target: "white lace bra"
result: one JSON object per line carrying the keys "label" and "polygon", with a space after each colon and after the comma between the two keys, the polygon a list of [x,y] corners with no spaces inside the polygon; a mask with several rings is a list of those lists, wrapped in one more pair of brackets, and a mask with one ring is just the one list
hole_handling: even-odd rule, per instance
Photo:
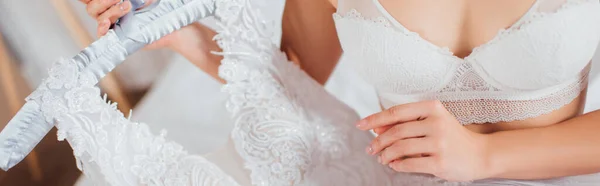
{"label": "white lace bra", "polygon": [[455,56],[448,48],[436,46],[405,27],[391,16],[377,0],[339,0],[338,13],[334,14],[340,40],[345,53],[362,76],[377,89],[382,106],[388,108],[395,105],[431,99],[437,99],[443,102],[462,124],[491,123],[526,119],[553,111],[571,102],[587,85],[588,68],[600,38],[600,3],[596,0],[537,0],[526,14],[510,28],[501,30],[492,40],[474,49],[472,53],[463,59]]}

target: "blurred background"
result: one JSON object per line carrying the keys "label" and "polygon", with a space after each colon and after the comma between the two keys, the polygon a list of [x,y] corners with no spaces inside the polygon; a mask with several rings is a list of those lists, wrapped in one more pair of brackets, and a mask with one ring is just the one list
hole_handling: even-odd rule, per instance
{"label": "blurred background", "polygon": [[[139,51],[131,56],[111,74],[102,80],[100,85],[103,92],[108,94],[110,99],[119,103],[119,108],[127,115],[130,109],[134,109],[133,120],[146,122],[155,134],[165,128],[168,132],[167,138],[175,141],[182,145],[191,153],[204,154],[224,144],[228,138],[232,123],[224,107],[225,96],[220,91],[220,84],[180,56],[168,50]],[[0,130],[24,103],[23,99],[47,76],[47,69],[60,57],[72,57],[96,38],[96,22],[87,15],[83,4],[76,0],[0,0]],[[67,142],[56,141],[56,131],[52,130],[45,138],[23,162],[7,172],[0,171],[0,186],[69,186],[73,185],[84,186],[91,185],[81,178],[80,172],[76,167],[72,151]],[[362,117],[379,110],[374,90],[356,76],[342,59],[325,88],[355,109]],[[591,83],[587,111],[600,107],[600,78],[597,73],[600,65],[595,65]],[[214,27],[214,20],[209,19],[200,21],[210,27]]]}

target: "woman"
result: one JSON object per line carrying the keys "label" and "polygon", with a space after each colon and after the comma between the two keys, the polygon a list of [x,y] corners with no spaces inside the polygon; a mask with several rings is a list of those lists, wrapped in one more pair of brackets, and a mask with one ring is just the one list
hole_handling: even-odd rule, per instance
{"label": "woman", "polygon": [[[325,83],[341,53],[342,46],[359,67],[358,72],[377,88],[384,111],[361,120],[356,126],[361,130],[373,130],[380,135],[366,149],[367,153],[378,156],[380,163],[402,172],[431,174],[447,180],[464,181],[492,178],[533,180],[588,174],[600,172],[600,137],[596,133],[600,128],[597,124],[600,119],[599,110],[581,116],[584,101],[588,65],[600,37],[600,6],[597,1],[571,0],[450,1],[414,0],[393,1],[389,0],[341,0],[337,2],[288,0],[284,16],[282,49],[318,82]],[[206,60],[207,54],[196,52],[218,48],[211,42],[207,42],[212,32],[196,24],[186,28],[156,43],[155,47],[171,47],[182,54],[199,67],[217,78],[218,59]],[[88,13],[99,20],[99,33],[106,33],[110,24],[129,10],[128,2],[93,0],[83,0],[88,6]],[[335,16],[337,32],[330,17],[338,6]],[[342,44],[337,43],[338,35]]]}

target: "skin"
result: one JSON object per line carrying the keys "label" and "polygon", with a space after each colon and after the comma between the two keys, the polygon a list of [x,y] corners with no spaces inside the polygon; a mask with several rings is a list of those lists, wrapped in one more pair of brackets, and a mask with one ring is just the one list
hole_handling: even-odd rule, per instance
{"label": "skin", "polygon": [[[379,134],[367,148],[367,153],[377,156],[381,163],[401,172],[428,173],[448,180],[461,181],[489,178],[530,179],[550,178],[600,172],[600,147],[600,135],[596,135],[600,128],[600,111],[581,115],[586,96],[583,92],[579,97],[560,109],[548,114],[520,121],[461,126],[439,101],[426,101],[396,106],[370,116],[358,122],[357,128],[361,130],[373,130]],[[417,32],[425,39],[439,46],[446,46],[458,57],[463,58],[469,55],[474,48],[491,40],[500,28],[507,28],[519,19],[533,4],[534,0],[494,0],[484,1],[462,0],[447,1],[427,0],[380,0],[381,4],[400,22],[410,30]],[[283,21],[282,49],[292,61],[296,62],[316,80],[324,85],[341,55],[341,50],[331,15],[335,10],[336,3],[323,0],[287,0]],[[211,39],[215,32],[199,24],[192,24],[154,43],[151,48],[168,47],[180,53],[197,66],[221,81],[217,72],[220,58],[208,54],[207,50],[220,50]],[[105,34],[108,29],[107,22],[112,22],[128,11],[126,7],[116,9],[118,0],[81,0],[87,4],[89,14],[99,21],[99,33]]]}

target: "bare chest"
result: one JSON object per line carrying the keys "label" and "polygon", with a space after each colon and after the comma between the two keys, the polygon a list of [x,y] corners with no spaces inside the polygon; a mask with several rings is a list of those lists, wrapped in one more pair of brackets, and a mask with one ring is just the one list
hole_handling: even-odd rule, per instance
{"label": "bare chest", "polygon": [[379,0],[379,2],[390,15],[399,23],[409,30],[420,34],[423,38],[440,47],[447,47],[459,57],[464,57],[470,54],[472,49],[485,43],[495,37],[499,30],[508,28],[513,25],[529,12],[536,0],[450,0],[446,1],[434,0]]}

